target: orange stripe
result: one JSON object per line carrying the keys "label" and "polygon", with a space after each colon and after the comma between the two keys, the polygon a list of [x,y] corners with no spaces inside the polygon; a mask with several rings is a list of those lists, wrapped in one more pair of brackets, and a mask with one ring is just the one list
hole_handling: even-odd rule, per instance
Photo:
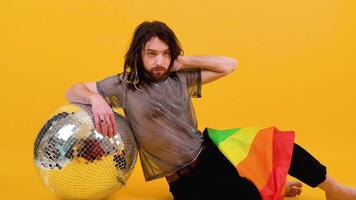
{"label": "orange stripe", "polygon": [[274,129],[272,126],[271,128],[261,129],[259,131],[251,145],[249,152],[246,158],[239,163],[236,167],[240,175],[249,179],[253,182],[260,191],[264,188],[270,176],[270,173],[272,170],[273,142],[273,133]]}

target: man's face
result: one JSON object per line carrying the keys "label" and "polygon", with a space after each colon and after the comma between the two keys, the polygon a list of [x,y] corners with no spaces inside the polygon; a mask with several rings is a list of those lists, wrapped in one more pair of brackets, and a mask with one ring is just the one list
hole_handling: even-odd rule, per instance
{"label": "man's face", "polygon": [[161,40],[157,37],[152,37],[146,44],[142,50],[141,54],[144,67],[144,68],[149,75],[153,78],[157,80],[163,79],[166,75],[171,61],[171,57],[168,45]]}

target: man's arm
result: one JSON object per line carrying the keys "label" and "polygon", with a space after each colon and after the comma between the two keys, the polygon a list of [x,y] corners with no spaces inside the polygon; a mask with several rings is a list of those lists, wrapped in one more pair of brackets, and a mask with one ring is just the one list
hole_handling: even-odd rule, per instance
{"label": "man's arm", "polygon": [[216,80],[230,73],[235,69],[236,69],[237,64],[237,60],[233,58],[226,57],[220,56],[179,56],[175,61],[171,71],[177,71],[181,69],[191,68],[195,68],[198,67],[202,69],[202,84],[208,83]]}
{"label": "man's arm", "polygon": [[111,108],[106,101],[98,92],[96,86],[96,82],[90,82],[86,83],[80,83],[76,84],[69,88],[66,94],[67,100],[73,103],[77,103],[88,104],[92,105],[92,111],[94,118],[95,126],[97,130],[105,136],[112,137],[116,132],[116,124],[114,114]]}
{"label": "man's arm", "polygon": [[95,96],[99,95],[99,94],[96,88],[96,83],[94,82],[89,82],[87,83],[79,83],[72,86],[67,90],[66,96],[67,100],[73,103],[92,104],[92,101]]}

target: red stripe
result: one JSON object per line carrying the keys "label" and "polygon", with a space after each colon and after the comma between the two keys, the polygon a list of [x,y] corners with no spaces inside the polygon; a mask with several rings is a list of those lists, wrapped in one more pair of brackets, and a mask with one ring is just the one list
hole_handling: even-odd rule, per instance
{"label": "red stripe", "polygon": [[294,137],[295,135],[293,131],[280,131],[276,128],[274,128],[273,137],[273,167],[268,180],[265,187],[260,191],[262,196],[263,200],[282,200],[285,186],[286,178],[287,177],[290,164],[292,156],[294,141]]}

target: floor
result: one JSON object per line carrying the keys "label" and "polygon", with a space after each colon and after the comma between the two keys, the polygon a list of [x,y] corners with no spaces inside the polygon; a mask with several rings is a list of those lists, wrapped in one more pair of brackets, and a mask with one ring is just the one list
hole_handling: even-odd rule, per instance
{"label": "floor", "polygon": [[[1,152],[11,152],[11,154],[3,154],[3,158],[1,161],[1,169],[0,173],[2,181],[0,183],[0,188],[1,200],[16,200],[21,199],[32,200],[39,200],[43,199],[50,200],[59,200],[43,186],[36,174],[32,159],[32,149],[27,149],[25,154],[21,154],[19,150],[3,149],[2,147]],[[149,182],[145,182],[138,162],[133,173],[126,186],[118,191],[108,198],[108,200],[167,200],[172,199],[164,179]],[[334,154],[322,155],[321,157],[329,162],[329,172],[335,175],[334,177],[345,184],[356,186],[356,173],[351,169],[354,169],[356,165],[356,159],[345,159],[335,160]],[[324,199],[322,190],[314,189],[304,185],[302,195],[296,199],[303,200],[313,200]],[[296,198],[286,198],[287,200]]]}

